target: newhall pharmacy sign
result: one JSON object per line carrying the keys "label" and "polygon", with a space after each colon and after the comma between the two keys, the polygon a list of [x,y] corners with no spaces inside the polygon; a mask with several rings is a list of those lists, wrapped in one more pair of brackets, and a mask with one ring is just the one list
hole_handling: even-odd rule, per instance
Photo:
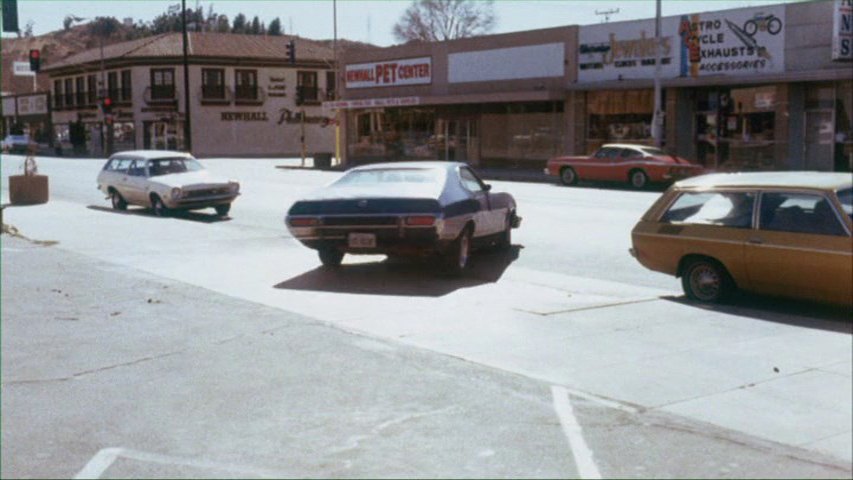
{"label": "newhall pharmacy sign", "polygon": [[381,62],[347,65],[345,73],[345,84],[347,89],[431,84],[432,78],[431,56],[407,59],[391,60]]}

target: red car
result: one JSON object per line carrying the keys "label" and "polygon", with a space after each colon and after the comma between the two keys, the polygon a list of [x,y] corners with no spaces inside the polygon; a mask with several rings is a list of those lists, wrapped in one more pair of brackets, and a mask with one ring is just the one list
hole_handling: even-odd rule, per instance
{"label": "red car", "polygon": [[547,163],[546,174],[558,176],[563,184],[572,185],[580,180],[626,182],[636,189],[642,189],[650,183],[669,183],[680,179],[705,173],[704,168],[685,159],[668,154],[659,148],[642,145],[624,144],[605,144],[591,156],[568,156],[552,158]]}

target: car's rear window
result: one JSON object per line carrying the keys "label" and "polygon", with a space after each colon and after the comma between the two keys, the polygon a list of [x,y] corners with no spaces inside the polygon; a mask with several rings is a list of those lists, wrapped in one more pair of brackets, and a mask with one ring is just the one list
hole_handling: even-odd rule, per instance
{"label": "car's rear window", "polygon": [[750,192],[686,192],[681,194],[665,213],[661,219],[662,222],[688,224],[714,225],[737,228],[750,228],[752,224],[753,212],[756,194]]}
{"label": "car's rear window", "polygon": [[397,183],[434,184],[442,182],[444,178],[444,170],[436,168],[390,168],[388,169],[380,169],[358,170],[349,172],[336,182],[336,185],[363,185]]}
{"label": "car's rear window", "polygon": [[658,148],[652,147],[644,147],[640,149],[648,155],[661,156],[667,156],[666,152]]}

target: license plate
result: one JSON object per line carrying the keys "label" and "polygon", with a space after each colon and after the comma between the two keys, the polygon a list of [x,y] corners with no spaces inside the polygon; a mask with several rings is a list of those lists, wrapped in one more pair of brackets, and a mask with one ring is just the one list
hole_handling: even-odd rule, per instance
{"label": "license plate", "polygon": [[376,235],[371,233],[350,233],[348,236],[348,244],[350,248],[376,248]]}

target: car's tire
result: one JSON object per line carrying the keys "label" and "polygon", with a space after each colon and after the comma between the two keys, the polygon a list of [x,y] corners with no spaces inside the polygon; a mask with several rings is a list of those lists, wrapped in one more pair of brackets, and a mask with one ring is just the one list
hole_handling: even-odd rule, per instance
{"label": "car's tire", "polygon": [[578,179],[577,175],[575,171],[572,167],[565,167],[560,170],[560,178],[561,182],[565,185],[573,185],[577,183]]}
{"label": "car's tire", "polygon": [[231,206],[230,202],[226,204],[217,205],[213,208],[215,208],[217,215],[222,217],[227,216],[230,211]]}
{"label": "car's tire", "polygon": [[452,244],[445,254],[443,261],[444,265],[444,272],[450,276],[461,276],[470,264],[470,257],[472,228],[466,227]]}
{"label": "car's tire", "polygon": [[695,258],[687,262],[682,270],[681,281],[685,295],[692,300],[704,303],[717,303],[727,300],[734,289],[733,282],[725,268],[717,261],[707,258]]}
{"label": "car's tire", "polygon": [[512,226],[513,218],[515,214],[514,212],[509,212],[507,215],[505,220],[506,222],[505,230],[500,233],[496,243],[495,248],[500,251],[504,251],[510,249],[512,245],[512,232],[513,228]]}
{"label": "car's tire", "polygon": [[327,247],[318,249],[318,255],[323,266],[330,268],[336,268],[340,266],[344,257],[344,253],[339,250],[334,248],[329,248]]}
{"label": "car's tire", "polygon": [[648,176],[643,170],[639,169],[634,169],[629,174],[629,183],[634,189],[641,190],[645,188],[648,184],[649,180]]}
{"label": "car's tire", "polygon": [[166,206],[160,197],[156,195],[152,195],[151,200],[151,209],[155,216],[160,217],[168,217],[170,214],[170,210]]}
{"label": "car's tire", "polygon": [[111,204],[113,209],[122,211],[126,210],[128,205],[125,199],[121,195],[117,190],[111,189],[110,192],[110,196]]}

